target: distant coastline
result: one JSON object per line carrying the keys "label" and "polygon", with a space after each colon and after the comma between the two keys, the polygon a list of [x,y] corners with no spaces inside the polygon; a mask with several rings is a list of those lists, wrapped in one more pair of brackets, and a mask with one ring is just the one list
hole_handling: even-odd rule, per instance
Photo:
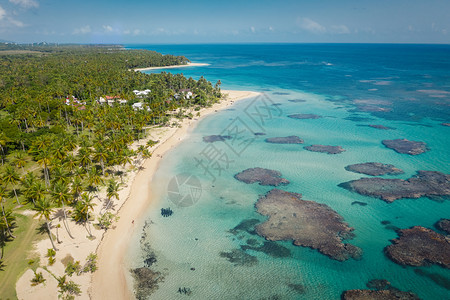
{"label": "distant coastline", "polygon": [[204,66],[208,66],[211,64],[205,63],[189,63],[185,65],[178,65],[168,66],[156,67],[138,68],[134,69],[134,71],[145,71],[150,70],[165,69],[169,69],[185,67],[197,67]]}

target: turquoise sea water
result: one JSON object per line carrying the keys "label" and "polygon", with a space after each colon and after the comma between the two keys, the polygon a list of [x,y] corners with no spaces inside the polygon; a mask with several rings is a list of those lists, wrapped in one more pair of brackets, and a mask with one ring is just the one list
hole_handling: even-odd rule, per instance
{"label": "turquoise sea water", "polygon": [[[450,122],[450,46],[414,45],[299,45],[178,45],[164,46],[132,45],[128,47],[154,50],[160,52],[186,56],[194,62],[205,62],[211,66],[167,70],[198,78],[203,75],[211,81],[221,80],[223,89],[253,90],[264,92],[264,96],[239,102],[230,109],[219,112],[202,120],[197,127],[180,145],[165,156],[151,186],[159,198],[138,224],[143,228],[133,239],[128,258],[130,267],[143,267],[143,259],[153,252],[158,260],[150,268],[163,274],[164,279],[148,299],[322,299],[338,299],[344,290],[365,288],[370,279],[386,279],[399,289],[413,292],[423,299],[448,299],[450,271],[438,266],[414,268],[397,265],[384,255],[383,250],[398,234],[380,221],[390,221],[392,226],[406,228],[417,225],[434,229],[433,224],[441,218],[450,218],[450,202],[432,200],[427,198],[398,200],[389,204],[378,199],[362,196],[339,187],[340,183],[368,176],[345,171],[346,165],[373,161],[392,164],[406,172],[402,175],[382,177],[407,179],[421,169],[450,173],[450,127],[442,126],[441,122]],[[356,237],[348,242],[363,249],[362,259],[338,262],[312,249],[294,246],[291,241],[275,242],[282,247],[268,253],[248,249],[240,252],[243,256],[242,264],[234,264],[222,255],[250,244],[262,245],[265,239],[246,231],[229,232],[242,221],[251,219],[266,220],[253,208],[258,197],[270,191],[271,187],[242,183],[233,178],[236,173],[251,167],[261,167],[280,171],[291,183],[281,189],[302,194],[304,199],[326,204],[341,215],[354,230]],[[168,195],[169,184],[176,174],[190,174],[200,179],[201,195],[196,203],[186,207],[177,206]],[[381,144],[381,140],[399,138],[426,142],[431,151],[415,156],[397,153]],[[242,133],[240,140],[208,144],[202,141],[202,136],[231,133],[236,127]],[[303,147],[313,144],[340,145],[347,151],[334,155],[306,151]],[[306,142],[302,145],[282,145],[265,143],[266,137],[297,135]],[[205,169],[197,162],[213,152],[221,154],[215,168]],[[319,119],[297,120],[286,117],[296,113],[311,113],[323,116]],[[416,273],[415,269],[442,276],[445,283],[438,284],[429,278]],[[163,218],[159,209],[168,207],[175,211],[171,217]],[[373,129],[368,124],[377,124],[395,128],[391,130]],[[359,100],[370,100],[369,109],[356,105]],[[180,287],[190,288],[191,296],[178,293]],[[367,206],[351,205],[354,201],[366,202]],[[151,246],[144,251],[142,245],[146,241]],[[254,136],[254,132],[264,132],[264,136]],[[372,111],[380,107],[387,111]],[[188,188],[180,193],[191,193]],[[144,231],[147,238],[141,240]],[[290,102],[301,99],[305,102]]]}

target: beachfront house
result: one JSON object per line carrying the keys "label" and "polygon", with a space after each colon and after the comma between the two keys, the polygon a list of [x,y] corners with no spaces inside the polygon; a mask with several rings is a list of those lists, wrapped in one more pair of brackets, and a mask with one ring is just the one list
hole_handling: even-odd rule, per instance
{"label": "beachfront house", "polygon": [[103,105],[103,104],[107,103],[108,105],[113,106],[114,103],[125,104],[127,103],[127,100],[119,98],[121,97],[119,96],[107,96],[103,97],[100,97],[97,101],[98,103]]}
{"label": "beachfront house", "polygon": [[65,105],[70,106],[72,106],[79,109],[80,110],[84,110],[85,108],[86,102],[82,102],[79,100],[74,96],[67,96],[65,99]]}
{"label": "beachfront house", "polygon": [[175,99],[177,99],[178,100],[181,96],[185,96],[183,97],[188,100],[192,98],[193,96],[193,94],[190,89],[180,89],[179,92],[174,95]]}
{"label": "beachfront house", "polygon": [[[145,106],[144,105],[142,102],[136,102],[138,103],[134,103],[132,106],[133,109],[136,110],[143,110]],[[150,111],[152,110],[148,107],[146,107],[147,112],[148,111]]]}
{"label": "beachfront house", "polygon": [[133,92],[137,97],[141,98],[146,96],[152,91],[149,89],[145,89],[147,90],[141,90],[143,91],[137,90],[133,90]]}
{"label": "beachfront house", "polygon": [[134,110],[142,110],[143,108],[143,103],[139,102],[135,103],[132,105],[132,106]]}

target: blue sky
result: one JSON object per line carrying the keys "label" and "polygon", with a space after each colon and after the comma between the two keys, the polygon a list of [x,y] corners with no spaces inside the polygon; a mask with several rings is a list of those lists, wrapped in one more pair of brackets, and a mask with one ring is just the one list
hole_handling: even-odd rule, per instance
{"label": "blue sky", "polygon": [[229,0],[225,1],[183,0],[130,0],[126,1],[108,0],[0,0],[0,40],[24,42],[99,43],[227,43],[282,42],[298,43],[313,42],[396,43],[441,43],[450,44],[450,0],[360,0],[356,1],[342,0]]}

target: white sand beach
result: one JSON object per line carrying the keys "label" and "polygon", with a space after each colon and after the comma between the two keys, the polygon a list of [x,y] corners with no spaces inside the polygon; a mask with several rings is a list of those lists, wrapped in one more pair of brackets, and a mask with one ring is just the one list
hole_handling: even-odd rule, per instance
{"label": "white sand beach", "polygon": [[175,65],[171,66],[155,67],[139,68],[133,69],[136,71],[157,70],[160,69],[170,69],[186,67],[197,67],[204,66],[208,66],[211,64],[203,63],[191,63],[191,62],[185,65]]}
{"label": "white sand beach", "polygon": [[[46,280],[45,285],[30,286],[30,281],[34,276],[33,271],[29,270],[17,281],[16,288],[18,299],[58,299],[58,292],[57,281],[48,271],[52,272],[56,276],[63,276],[65,267],[60,260],[70,255],[76,261],[80,261],[81,266],[85,265],[86,257],[91,253],[98,253],[98,270],[93,273],[84,273],[67,278],[81,285],[81,295],[75,299],[133,299],[134,297],[127,285],[126,276],[127,269],[124,260],[132,236],[138,228],[134,221],[139,219],[152,202],[152,192],[149,187],[155,172],[165,153],[180,143],[197,124],[201,118],[228,107],[238,100],[259,96],[258,92],[242,91],[222,91],[226,96],[221,102],[200,111],[200,117],[192,119],[184,119],[178,127],[163,127],[150,129],[148,138],[137,143],[133,147],[145,144],[148,139],[159,140],[158,144],[151,149],[152,157],[144,161],[141,170],[135,168],[127,173],[122,189],[119,193],[121,199],[114,202],[114,208],[120,219],[114,224],[112,229],[106,231],[90,226],[94,238],[89,238],[86,228],[71,221],[69,223],[72,234],[75,238],[71,239],[65,229],[61,218],[54,218],[53,223],[53,234],[56,234],[56,226],[60,225],[58,236],[62,243],[57,243],[56,263],[51,266],[47,266],[48,258],[44,256],[51,247],[50,240],[46,238],[40,241],[36,246],[36,250],[40,255],[40,265],[46,265],[48,270],[38,269],[43,275]],[[106,193],[103,189],[98,195],[94,212],[99,215]],[[132,166],[126,166],[127,170]]]}

